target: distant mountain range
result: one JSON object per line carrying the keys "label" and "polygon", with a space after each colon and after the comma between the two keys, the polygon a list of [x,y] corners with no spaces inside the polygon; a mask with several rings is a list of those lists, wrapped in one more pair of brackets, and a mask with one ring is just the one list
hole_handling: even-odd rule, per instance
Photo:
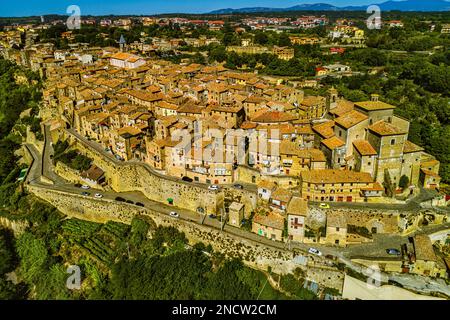
{"label": "distant mountain range", "polygon": [[[215,10],[209,13],[212,14],[220,14],[243,13],[270,12],[308,11],[366,11],[368,5],[362,6],[354,6],[338,7],[324,3],[317,3],[315,4],[302,4],[286,8],[255,7],[235,9],[230,8]],[[402,1],[388,1],[378,4],[377,4],[382,11],[428,11],[426,12],[435,11],[450,11],[450,2],[445,0],[404,0]]]}

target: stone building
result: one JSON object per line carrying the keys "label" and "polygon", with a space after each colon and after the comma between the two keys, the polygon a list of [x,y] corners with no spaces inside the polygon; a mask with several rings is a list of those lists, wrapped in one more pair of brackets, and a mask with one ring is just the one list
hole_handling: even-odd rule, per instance
{"label": "stone building", "polygon": [[305,171],[301,173],[301,194],[304,199],[312,201],[350,202],[363,202],[365,199],[360,189],[372,187],[374,184],[373,180],[369,173],[345,170],[325,169],[323,170],[315,170]]}
{"label": "stone building", "polygon": [[317,119],[322,117],[326,112],[326,98],[319,96],[307,96],[300,102],[299,109],[299,119]]}
{"label": "stone building", "polygon": [[269,201],[271,197],[272,193],[276,188],[276,184],[274,182],[266,180],[261,180],[257,185],[258,190],[257,191],[259,198],[266,201]]}
{"label": "stone building", "polygon": [[285,218],[280,213],[272,212],[257,213],[253,218],[252,225],[252,232],[272,240],[283,241],[283,232],[285,224]]}
{"label": "stone building", "polygon": [[424,234],[418,234],[413,238],[414,250],[413,266],[412,267],[411,272],[417,274],[434,277],[441,278],[447,278],[447,273],[445,264],[442,258],[437,257],[435,252],[431,241],[428,235]]}
{"label": "stone building", "polygon": [[229,207],[228,220],[228,224],[229,224],[236,227],[241,227],[241,223],[244,218],[244,204],[236,202],[232,202],[230,206]]}
{"label": "stone building", "polygon": [[286,47],[282,47],[274,46],[272,51],[274,55],[276,55],[279,59],[286,60],[290,60],[295,57],[294,56],[295,52],[293,48]]}
{"label": "stone building", "polygon": [[327,215],[326,230],[326,234],[325,243],[328,244],[342,246],[346,246],[347,242],[347,222],[344,213],[340,212],[330,211]]}
{"label": "stone building", "polygon": [[308,213],[308,208],[307,201],[299,197],[293,197],[290,202],[287,210],[288,228],[288,234],[289,240],[294,241],[303,242],[305,230],[305,219]]}

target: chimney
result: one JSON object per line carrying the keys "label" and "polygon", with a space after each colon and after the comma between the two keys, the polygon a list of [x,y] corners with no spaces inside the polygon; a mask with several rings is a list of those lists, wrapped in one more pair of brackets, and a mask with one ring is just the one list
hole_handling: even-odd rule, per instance
{"label": "chimney", "polygon": [[377,94],[371,94],[371,101],[375,102],[379,101],[379,95]]}

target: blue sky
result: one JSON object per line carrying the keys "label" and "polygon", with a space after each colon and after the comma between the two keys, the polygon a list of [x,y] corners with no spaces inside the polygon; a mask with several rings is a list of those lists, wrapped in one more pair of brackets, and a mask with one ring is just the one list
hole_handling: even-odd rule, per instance
{"label": "blue sky", "polygon": [[274,7],[287,7],[304,3],[327,3],[338,6],[355,5],[363,5],[384,2],[384,0],[285,0],[281,1],[269,0],[128,0],[38,0],[0,0],[0,16],[23,16],[49,14],[65,14],[68,6],[73,4],[78,5],[81,9],[81,14],[92,14],[96,15],[111,14],[137,14],[148,15],[146,14],[181,12],[192,13],[204,13],[212,10],[224,8],[235,8],[259,6]]}

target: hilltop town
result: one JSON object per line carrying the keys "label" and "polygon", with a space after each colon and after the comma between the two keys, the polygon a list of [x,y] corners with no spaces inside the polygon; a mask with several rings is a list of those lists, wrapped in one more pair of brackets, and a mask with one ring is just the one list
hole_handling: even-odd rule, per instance
{"label": "hilltop town", "polygon": [[[278,248],[302,250],[316,266],[346,258],[352,266],[376,267],[387,274],[408,274],[437,279],[448,279],[449,258],[448,198],[441,189],[441,164],[437,157],[411,141],[411,121],[399,115],[394,104],[384,101],[377,92],[372,92],[366,100],[347,99],[333,84],[320,92],[309,89],[322,87],[321,81],[328,76],[340,78],[359,74],[348,65],[338,63],[314,66],[311,76],[300,80],[242,68],[232,68],[225,62],[202,63],[186,58],[176,61],[155,55],[155,51],[176,50],[184,46],[200,47],[222,42],[215,37],[153,38],[151,44],[144,41],[128,42],[123,33],[108,46],[96,46],[76,41],[75,34],[66,30],[59,36],[69,44],[62,49],[51,42],[36,42],[38,30],[51,27],[22,25],[8,28],[0,33],[2,57],[38,73],[43,81],[42,98],[39,115],[42,129],[39,134],[30,132],[24,142],[34,159],[25,178],[31,192],[54,205],[65,213],[82,219],[104,221],[103,216],[129,222],[119,212],[111,213],[107,206],[121,204],[141,210],[148,209],[164,214],[181,227],[185,220]],[[289,45],[263,45],[253,37],[240,37],[240,43],[228,43],[226,54],[271,55],[288,62],[297,55],[292,45],[326,45],[326,55],[341,55],[349,48],[364,48],[366,39],[364,31],[343,18],[330,26],[326,37],[292,35],[288,37]],[[326,16],[304,16],[296,19],[255,17],[243,19],[241,23],[252,30],[283,32],[292,28],[310,29],[330,25]],[[159,19],[149,16],[140,22],[145,26],[160,24],[197,25],[215,31],[227,27],[223,20],[191,20],[183,18]],[[127,31],[133,28],[132,18],[111,20],[84,20],[85,25],[115,26]],[[386,28],[404,28],[400,19],[385,23]],[[404,285],[424,294],[423,288],[411,281]],[[76,196],[83,206],[64,199]],[[449,33],[448,25],[442,25],[441,34]],[[238,34],[246,32],[236,27],[233,32]],[[384,72],[373,67],[368,73]],[[445,295],[445,289],[435,289]]]}

